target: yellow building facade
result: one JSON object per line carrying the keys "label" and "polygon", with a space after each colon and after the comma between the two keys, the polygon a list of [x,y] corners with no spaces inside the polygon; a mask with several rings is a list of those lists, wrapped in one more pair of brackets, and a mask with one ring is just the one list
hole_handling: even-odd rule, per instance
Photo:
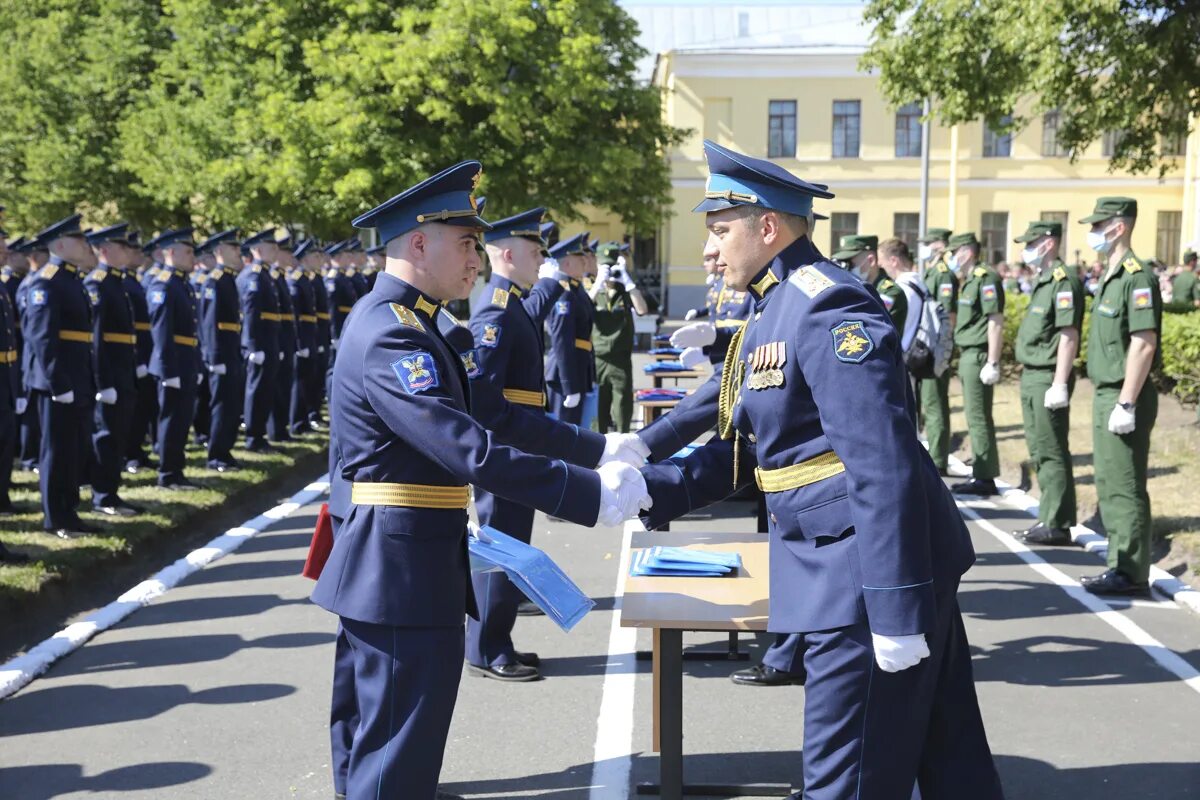
{"label": "yellow building facade", "polygon": [[[702,196],[707,175],[701,142],[706,138],[757,157],[769,158],[808,181],[828,184],[837,197],[815,206],[832,220],[818,223],[813,241],[828,254],[836,236],[846,233],[898,236],[914,243],[919,229],[921,168],[919,108],[891,109],[880,93],[877,78],[858,69],[861,46],[760,47],[697,46],[661,52],[654,65],[653,82],[663,90],[664,113],[671,124],[692,131],[686,142],[666,156],[671,163],[673,211],[658,230],[654,254],[639,253],[638,265],[654,263],[661,269],[669,313],[674,314],[699,303],[704,291],[700,252],[706,235],[702,217],[689,212]],[[976,231],[989,261],[1017,260],[1021,247],[1011,242],[1032,219],[1065,220],[1064,259],[1091,261],[1095,254],[1084,244],[1084,227],[1078,224],[1100,195],[1129,195],[1139,200],[1139,217],[1133,243],[1138,255],[1178,264],[1182,250],[1200,240],[1196,185],[1200,179],[1200,133],[1177,146],[1176,165],[1163,177],[1109,172],[1106,142],[1097,142],[1073,162],[1056,145],[1053,116],[1038,119],[1011,137],[996,136],[981,123],[931,128],[927,226]],[[608,238],[619,238],[620,224],[593,208],[587,221]]]}

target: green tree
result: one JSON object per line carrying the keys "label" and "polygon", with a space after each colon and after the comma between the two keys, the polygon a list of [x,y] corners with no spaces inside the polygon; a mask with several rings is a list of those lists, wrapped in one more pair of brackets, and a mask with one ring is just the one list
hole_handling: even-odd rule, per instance
{"label": "green tree", "polygon": [[1200,64],[1196,44],[1200,39],[1200,12],[1191,0],[870,0],[865,11],[865,22],[874,26],[871,44],[862,61],[863,67],[879,69],[883,93],[896,105],[930,97],[936,117],[946,125],[982,118],[999,130],[1002,117],[1019,109],[1019,100],[1033,97],[1033,107],[1027,115],[1015,114],[1009,129],[1020,129],[1045,110],[1060,109],[1059,142],[1075,154],[1110,130],[1120,134],[1109,166],[1139,172],[1172,167],[1175,145],[1187,136],[1189,117],[1200,113]]}

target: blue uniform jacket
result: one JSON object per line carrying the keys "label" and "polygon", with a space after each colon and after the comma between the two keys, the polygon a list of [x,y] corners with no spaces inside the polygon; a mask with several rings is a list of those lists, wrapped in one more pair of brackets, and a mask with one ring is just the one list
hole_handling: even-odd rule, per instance
{"label": "blue uniform jacket", "polygon": [[346,273],[355,291],[356,297],[360,298],[366,295],[370,291],[371,287],[367,277],[361,272],[354,268],[349,268]]}
{"label": "blue uniform jacket", "polygon": [[179,378],[183,383],[195,381],[201,365],[197,337],[198,324],[193,289],[183,270],[162,268],[147,294],[154,348],[148,372],[162,379]]}
{"label": "blue uniform jacket", "polygon": [[237,363],[241,358],[242,321],[240,296],[235,274],[221,267],[217,267],[209,273],[201,289],[200,313],[202,336],[202,354],[204,363],[211,366],[218,364],[228,365]]}
{"label": "blue uniform jacket", "polygon": [[754,299],[749,291],[739,292],[725,285],[723,278],[719,277],[714,284],[715,291],[710,308],[710,319],[717,329],[715,342],[705,350],[713,364],[723,363],[727,349],[734,333],[744,325],[754,309]]}
{"label": "blue uniform jacket", "polygon": [[18,303],[18,292],[25,276],[18,274],[9,267],[5,266],[0,269],[0,283],[10,299],[10,306],[14,315],[13,320],[16,338],[16,349],[19,353],[22,349],[22,342],[20,328],[20,309]]}
{"label": "blue uniform jacket", "polygon": [[93,346],[96,383],[99,389],[114,388],[121,392],[132,392],[136,381],[137,351],[134,311],[126,290],[122,272],[102,266],[90,272],[85,282],[93,310]]}
{"label": "blue uniform jacket", "polygon": [[0,407],[13,409],[17,398],[22,396],[21,369],[18,354],[19,350],[17,336],[18,325],[15,308],[8,291],[0,291]]}
{"label": "blue uniform jacket", "polygon": [[135,274],[127,270],[122,277],[122,281],[133,312],[135,331],[137,339],[136,352],[137,365],[148,365],[153,353],[153,341],[150,322],[148,305],[145,290]]}
{"label": "blue uniform jacket", "polygon": [[[931,459],[919,442],[910,412],[913,402],[896,332],[878,296],[847,272],[828,262],[805,237],[784,250],[766,269],[779,281],[755,294],[758,317],[750,320],[740,347],[724,369],[738,369],[733,384],[741,388],[731,412],[738,450],[738,487],[754,479],[754,468],[780,469],[833,453],[846,469],[799,488],[765,492],[770,521],[770,630],[801,633],[843,627],[866,620],[874,634],[894,635],[926,633],[933,629],[935,585],[955,583],[975,559],[968,532]],[[650,528],[727,496],[734,490],[735,441],[717,438],[685,459],[673,459],[643,468],[655,505],[646,517]],[[777,368],[780,380],[766,381]]]}
{"label": "blue uniform jacket", "polygon": [[522,303],[529,316],[534,322],[540,334],[550,314],[555,308],[555,304],[569,285],[556,278],[541,278],[526,292],[522,294]]}
{"label": "blue uniform jacket", "polygon": [[311,357],[315,356],[317,344],[317,321],[315,299],[312,283],[302,269],[297,268],[288,273],[287,282],[290,298],[296,319],[297,341],[297,349],[308,348]]}
{"label": "blue uniform jacket", "polygon": [[61,395],[73,390],[77,404],[90,399],[95,391],[92,357],[92,336],[91,303],[76,266],[52,260],[31,277],[28,285],[22,327],[25,344],[23,356],[23,370],[26,387],[55,395]]}
{"label": "blue uniform jacket", "polygon": [[260,262],[255,262],[240,273],[237,278],[242,312],[242,348],[246,355],[256,352],[264,352],[268,360],[278,359],[279,350],[279,306],[276,287],[266,266]]}
{"label": "blue uniform jacket", "polygon": [[358,297],[355,287],[349,277],[343,272],[336,269],[328,269],[325,275],[325,287],[328,298],[328,308],[330,316],[330,328],[331,340],[340,340],[346,320]]}
{"label": "blue uniform jacket", "polygon": [[279,309],[278,312],[280,319],[278,330],[279,351],[289,356],[294,354],[297,348],[297,335],[296,318],[287,279],[283,271],[276,267],[271,267],[270,276],[274,282]]}
{"label": "blue uniform jacket", "polygon": [[318,348],[328,349],[331,341],[331,316],[329,308],[329,297],[325,282],[319,274],[311,271],[305,271],[313,291],[314,301],[314,312],[317,319],[316,328],[316,341]]}
{"label": "blue uniform jacket", "polygon": [[547,320],[549,358],[547,368],[546,381],[560,383],[564,395],[588,393],[595,382],[594,362],[591,347],[591,337],[594,314],[594,305],[579,281],[564,277],[559,280],[563,285],[564,292],[554,303]]}
{"label": "blue uniform jacket", "polygon": [[[461,359],[437,330],[438,305],[402,280],[381,273],[374,290],[357,304],[344,332],[334,370],[330,415],[333,448],[330,459],[345,482],[402,483],[453,487],[471,484],[586,526],[596,523],[600,490],[598,475],[588,470],[502,446],[470,416],[470,389]],[[315,603],[334,613],[363,622],[399,626],[458,626],[474,607],[466,547],[467,509],[440,509],[351,504],[312,597]]]}

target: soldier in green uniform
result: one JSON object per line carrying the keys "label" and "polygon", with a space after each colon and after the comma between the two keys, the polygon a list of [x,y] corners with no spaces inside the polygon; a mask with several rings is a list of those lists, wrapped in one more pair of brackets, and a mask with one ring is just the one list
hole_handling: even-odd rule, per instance
{"label": "soldier in green uniform", "polygon": [[[950,427],[949,387],[952,374],[948,368],[940,377],[920,380],[918,386],[920,415],[931,456],[942,476],[949,475]],[[920,240],[920,254],[924,267],[924,282],[930,296],[945,308],[952,330],[955,325],[957,312],[958,282],[949,263],[950,254],[946,248],[952,231],[945,228],[929,228],[925,237]]]}
{"label": "soldier in green uniform", "polygon": [[1107,269],[1097,291],[1091,316],[1088,353],[1088,374],[1094,385],[1093,428],[1095,475],[1101,516],[1108,535],[1108,569],[1102,574],[1081,580],[1084,589],[1097,594],[1132,595],[1147,592],[1151,554],[1151,511],[1147,485],[1147,467],[1151,432],[1156,421],[1158,398],[1148,373],[1162,362],[1158,344],[1161,336],[1162,306],[1157,280],[1131,250],[1130,241],[1137,214],[1137,200],[1123,197],[1103,197],[1098,200],[1093,214],[1080,221],[1091,225],[1087,244],[1107,259]]}
{"label": "soldier in green uniform", "polygon": [[592,342],[595,359],[598,397],[596,427],[601,434],[607,432],[611,424],[618,433],[630,432],[633,409],[633,376],[632,355],[634,347],[634,313],[641,315],[649,309],[627,269],[617,266],[621,247],[616,243],[609,243],[599,247],[599,264],[597,278],[590,292],[595,308]]}
{"label": "soldier in green uniform", "polygon": [[844,263],[849,271],[865,283],[875,287],[888,312],[897,331],[903,332],[908,308],[907,298],[903,290],[880,269],[878,259],[878,237],[871,235],[848,235],[841,237],[838,250],[831,256],[833,260]]}
{"label": "soldier in green uniform", "polygon": [[1069,443],[1070,395],[1074,385],[1073,364],[1079,349],[1079,339],[1084,310],[1084,290],[1075,272],[1066,268],[1059,256],[1062,234],[1061,222],[1030,222],[1026,232],[1014,241],[1024,244],[1023,261],[1037,270],[1029,306],[1016,335],[1016,359],[1023,365],[1020,394],[1026,442],[1036,470],[1040,496],[1038,523],[1029,529],[1013,532],[1017,538],[1028,543],[1048,545],[1072,545],[1070,529],[1076,522],[1076,498]]}
{"label": "soldier in green uniform", "polygon": [[951,487],[955,493],[982,496],[996,495],[995,479],[999,474],[999,460],[992,409],[994,384],[999,381],[1005,295],[1000,278],[995,271],[978,263],[980,244],[972,231],[951,236],[948,246],[963,282],[959,298],[954,341],[960,351],[959,374],[963,389],[964,407],[973,456],[972,478]]}
{"label": "soldier in green uniform", "polygon": [[1172,278],[1172,299],[1173,303],[1192,305],[1200,308],[1200,281],[1196,276],[1197,260],[1197,254],[1191,250],[1187,250],[1183,255],[1183,269]]}

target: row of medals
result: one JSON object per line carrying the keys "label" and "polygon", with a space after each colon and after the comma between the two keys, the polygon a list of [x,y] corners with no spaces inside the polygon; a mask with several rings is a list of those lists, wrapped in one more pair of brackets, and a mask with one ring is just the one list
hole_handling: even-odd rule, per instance
{"label": "row of medals", "polygon": [[784,342],[779,341],[756,347],[747,359],[751,372],[747,385],[750,390],[761,390],[780,387],[784,386],[784,375],[781,368],[786,362],[786,348]]}

